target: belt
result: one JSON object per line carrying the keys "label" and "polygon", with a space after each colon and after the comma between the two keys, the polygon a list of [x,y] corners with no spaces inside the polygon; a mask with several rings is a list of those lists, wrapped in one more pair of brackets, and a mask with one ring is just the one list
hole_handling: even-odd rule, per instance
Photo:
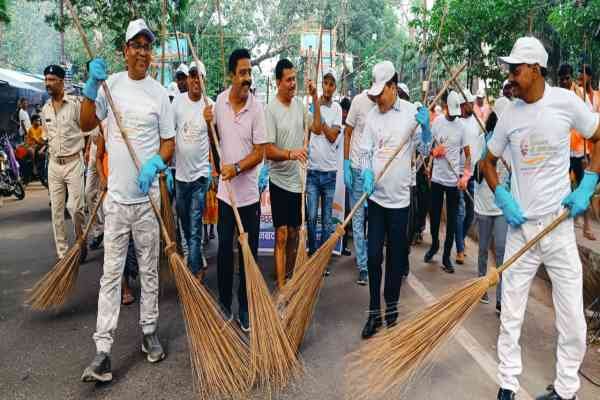
{"label": "belt", "polygon": [[71,155],[59,157],[57,156],[52,157],[53,161],[60,165],[64,165],[73,161],[80,158],[81,153],[79,152],[78,152]]}

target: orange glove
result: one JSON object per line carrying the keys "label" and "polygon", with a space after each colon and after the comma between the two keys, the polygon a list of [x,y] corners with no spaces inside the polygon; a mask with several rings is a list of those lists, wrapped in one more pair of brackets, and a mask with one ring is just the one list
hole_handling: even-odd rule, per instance
{"label": "orange glove", "polygon": [[432,154],[434,158],[441,158],[445,156],[447,152],[447,151],[446,147],[442,144],[438,144],[437,146],[432,149]]}

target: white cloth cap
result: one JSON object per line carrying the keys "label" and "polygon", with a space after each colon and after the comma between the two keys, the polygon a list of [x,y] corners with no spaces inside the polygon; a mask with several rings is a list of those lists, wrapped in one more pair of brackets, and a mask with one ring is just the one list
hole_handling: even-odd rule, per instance
{"label": "white cloth cap", "polygon": [[493,110],[498,118],[499,119],[502,115],[507,106],[510,104],[510,100],[509,100],[505,97],[501,97],[496,100],[494,105]]}
{"label": "white cloth cap", "polygon": [[510,64],[539,64],[543,69],[547,67],[548,54],[540,41],[533,37],[520,37],[515,43],[509,56],[501,57],[498,58],[501,63]]}
{"label": "white cloth cap", "polygon": [[457,92],[453,91],[451,91],[448,96],[447,100],[448,112],[449,116],[458,116],[462,115],[460,106],[462,99],[462,98]]}
{"label": "white cloth cap", "polygon": [[410,90],[406,84],[404,83],[399,83],[398,87],[408,96],[410,96]]}
{"label": "white cloth cap", "polygon": [[373,72],[372,76],[373,82],[371,87],[368,91],[367,94],[371,96],[377,96],[381,94],[387,82],[391,80],[396,72],[393,63],[389,61],[384,61],[376,64],[373,68]]}
{"label": "white cloth cap", "polygon": [[181,72],[185,74],[187,77],[189,74],[189,69],[187,65],[185,63],[181,63],[176,70],[176,73]]}
{"label": "white cloth cap", "polygon": [[333,68],[329,67],[328,68],[324,70],[323,78],[329,75],[333,78],[336,83],[337,81],[336,71]]}
{"label": "white cloth cap", "polygon": [[199,64],[198,66],[194,60],[190,65],[189,70],[196,68],[200,74],[204,77],[206,77],[206,69],[204,64],[199,59]]}
{"label": "white cloth cap", "polygon": [[476,97],[479,98],[485,98],[485,90],[484,88],[480,88],[477,92]]}
{"label": "white cloth cap", "polygon": [[419,101],[415,101],[413,104],[418,108],[424,107],[423,106],[423,104]]}
{"label": "white cloth cap", "polygon": [[149,38],[151,42],[154,42],[155,36],[149,28],[144,20],[140,18],[132,21],[129,24],[126,33],[126,42],[128,42],[132,39],[139,34],[145,34]]}
{"label": "white cloth cap", "polygon": [[474,102],[475,101],[475,97],[474,97],[469,89],[465,88],[463,91],[466,98],[461,94],[460,97],[460,104],[469,103]]}

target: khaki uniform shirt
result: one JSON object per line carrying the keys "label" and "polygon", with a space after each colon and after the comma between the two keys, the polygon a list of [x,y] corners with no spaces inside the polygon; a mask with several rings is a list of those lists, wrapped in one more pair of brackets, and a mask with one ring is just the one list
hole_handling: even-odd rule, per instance
{"label": "khaki uniform shirt", "polygon": [[73,155],[82,151],[84,147],[84,135],[81,131],[80,126],[80,102],[78,98],[70,95],[65,95],[63,99],[63,105],[56,114],[52,103],[52,99],[48,99],[42,109],[42,125],[48,140],[49,152],[52,157],[64,157]]}

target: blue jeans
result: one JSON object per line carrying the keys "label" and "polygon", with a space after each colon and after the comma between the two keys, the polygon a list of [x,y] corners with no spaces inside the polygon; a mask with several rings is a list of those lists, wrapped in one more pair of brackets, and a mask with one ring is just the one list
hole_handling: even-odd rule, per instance
{"label": "blue jeans", "polygon": [[[474,219],[474,205],[470,198],[462,191],[459,191],[459,201],[455,234],[456,248],[457,252],[464,252],[465,244],[465,238]],[[472,197],[474,193],[474,178],[471,178],[468,183],[467,188]]]}
{"label": "blue jeans", "polygon": [[[325,171],[307,170],[307,177],[306,191],[307,199],[307,225],[308,231],[309,253],[313,254],[323,242],[327,240],[333,231],[332,216],[333,200],[335,192],[336,178],[336,171]],[[320,240],[317,244],[317,218],[319,201],[321,205],[321,223],[322,227]]]}
{"label": "blue jeans", "polygon": [[207,177],[201,177],[196,180],[191,182],[185,182],[176,180],[176,207],[178,216],[180,220],[188,250],[188,266],[193,274],[198,273],[202,267],[202,218],[205,202],[205,197],[207,189]]}
{"label": "blue jeans", "polygon": [[[352,218],[353,240],[355,249],[357,266],[359,271],[368,271],[367,260],[367,240],[365,236],[365,207],[360,207]],[[352,168],[352,187],[348,188],[350,195],[350,206],[353,207],[363,194],[363,185],[362,172],[361,170]]]}
{"label": "blue jeans", "polygon": [[[488,254],[489,246],[493,237],[495,248],[495,258],[496,268],[503,264],[506,244],[506,239],[508,227],[505,217],[503,215],[497,216],[490,216],[477,214],[479,233],[478,266],[478,273],[480,277],[487,275]],[[501,302],[502,282],[501,278],[496,290],[496,298],[497,304]]]}

